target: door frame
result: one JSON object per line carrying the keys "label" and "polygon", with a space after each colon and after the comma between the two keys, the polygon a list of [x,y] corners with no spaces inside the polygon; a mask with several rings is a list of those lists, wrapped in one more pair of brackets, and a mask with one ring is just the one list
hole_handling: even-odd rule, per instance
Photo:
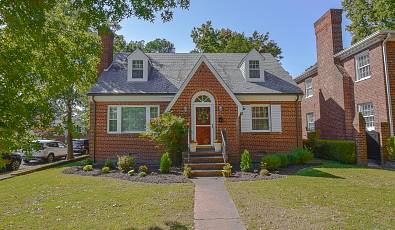
{"label": "door frame", "polygon": [[[209,146],[214,146],[215,137],[215,100],[213,96],[209,92],[205,91],[202,91],[195,93],[193,97],[192,96],[191,105],[192,109],[191,110],[191,118],[192,124],[191,128],[192,132],[192,139],[197,142],[196,135],[196,108],[199,107],[209,107],[210,109],[210,122],[211,126],[210,131],[210,145],[207,146]],[[210,98],[210,102],[195,102],[196,98],[203,95],[204,95]],[[201,146],[205,146],[207,145],[198,145]]]}

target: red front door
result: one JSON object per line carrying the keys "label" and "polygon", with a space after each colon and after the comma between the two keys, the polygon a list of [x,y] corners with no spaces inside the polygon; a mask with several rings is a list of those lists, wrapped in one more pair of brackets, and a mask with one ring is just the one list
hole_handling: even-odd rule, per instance
{"label": "red front door", "polygon": [[196,141],[198,145],[211,145],[211,120],[210,107],[196,107],[196,112],[195,116],[196,122]]}

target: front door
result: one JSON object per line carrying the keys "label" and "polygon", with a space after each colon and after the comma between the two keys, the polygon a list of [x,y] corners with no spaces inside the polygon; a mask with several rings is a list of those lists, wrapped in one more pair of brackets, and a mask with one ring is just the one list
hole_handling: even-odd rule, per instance
{"label": "front door", "polygon": [[211,135],[212,123],[211,118],[210,107],[209,106],[205,107],[199,107],[201,106],[197,107],[196,106],[195,115],[195,120],[196,120],[195,124],[196,128],[195,127],[196,133],[196,141],[198,145],[211,145]]}

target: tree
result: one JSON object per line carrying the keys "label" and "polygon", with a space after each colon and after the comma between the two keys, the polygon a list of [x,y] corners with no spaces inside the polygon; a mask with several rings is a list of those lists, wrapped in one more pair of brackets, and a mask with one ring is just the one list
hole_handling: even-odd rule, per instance
{"label": "tree", "polygon": [[262,53],[266,52],[271,54],[278,59],[282,58],[281,54],[281,50],[275,42],[269,38],[269,33],[262,34],[255,30],[251,36],[247,36],[243,33],[238,32],[225,28],[218,29],[214,29],[210,20],[198,27],[194,27],[191,33],[191,36],[195,45],[195,49],[190,52],[218,53],[222,52],[227,53],[244,53],[248,52],[252,49],[255,48],[258,52]]}
{"label": "tree", "polygon": [[138,48],[148,53],[167,53],[174,52],[174,44],[166,39],[157,38],[147,43],[146,44],[144,40],[138,41],[131,41],[127,44],[123,35],[115,35],[114,42],[114,51],[117,52],[132,52],[136,49]]}
{"label": "tree", "polygon": [[352,33],[352,43],[355,43],[373,33],[379,30],[395,30],[395,1],[391,0],[343,0],[342,4],[344,9],[346,13],[347,18],[352,22],[347,26],[347,30]]}
{"label": "tree", "polygon": [[[80,102],[80,96],[84,95],[96,78],[96,70],[100,49],[99,39],[97,35],[98,30],[105,30],[115,25],[125,17],[135,17],[151,21],[159,14],[163,21],[171,20],[173,15],[172,10],[177,7],[184,9],[189,7],[189,0],[166,0],[151,2],[139,0],[120,0],[114,1],[100,0],[84,1],[80,0],[74,1],[69,0],[55,1],[24,1],[4,0],[0,5],[0,138],[0,152],[9,152],[23,148],[29,148],[34,137],[32,131],[38,129],[44,129],[49,126],[54,117],[55,110],[53,104],[58,103],[63,104],[68,114],[66,121],[68,130],[73,129],[71,116],[73,108]],[[69,152],[72,147],[68,136]]]}
{"label": "tree", "polygon": [[174,44],[171,42],[165,39],[160,39],[158,38],[154,40],[149,42],[145,45],[144,51],[150,53],[169,53],[174,52]]}
{"label": "tree", "polygon": [[126,50],[127,44],[125,39],[123,35],[119,35],[115,34],[114,38],[114,42],[113,47],[114,52],[122,52],[122,51],[126,52]]}

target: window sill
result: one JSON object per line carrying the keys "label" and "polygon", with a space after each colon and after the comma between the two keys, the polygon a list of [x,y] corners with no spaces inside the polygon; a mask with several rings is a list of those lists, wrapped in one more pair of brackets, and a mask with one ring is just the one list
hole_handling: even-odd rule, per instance
{"label": "window sill", "polygon": [[305,99],[312,98],[314,96],[312,95],[308,96],[306,96]]}
{"label": "window sill", "polygon": [[272,131],[270,130],[250,130],[246,132],[257,133],[269,133]]}
{"label": "window sill", "polygon": [[363,78],[356,81],[355,82],[355,83],[363,81],[371,78],[371,76],[370,76]]}
{"label": "window sill", "polygon": [[107,132],[107,134],[140,134],[146,131],[134,131],[132,132]]}
{"label": "window sill", "polygon": [[375,131],[375,127],[370,127],[365,129],[368,131]]}

